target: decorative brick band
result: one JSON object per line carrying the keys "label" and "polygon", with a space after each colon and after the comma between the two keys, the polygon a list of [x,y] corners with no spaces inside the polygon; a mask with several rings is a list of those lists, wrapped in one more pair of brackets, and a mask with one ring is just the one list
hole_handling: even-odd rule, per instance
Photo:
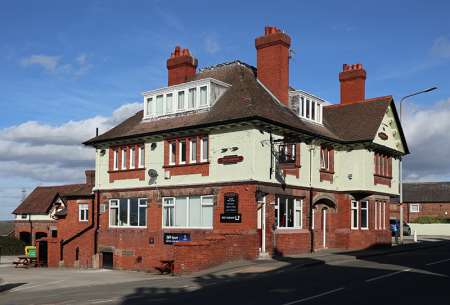
{"label": "decorative brick band", "polygon": [[108,170],[110,184],[116,180],[133,179],[145,180],[145,169],[129,169],[129,170],[109,171]]}

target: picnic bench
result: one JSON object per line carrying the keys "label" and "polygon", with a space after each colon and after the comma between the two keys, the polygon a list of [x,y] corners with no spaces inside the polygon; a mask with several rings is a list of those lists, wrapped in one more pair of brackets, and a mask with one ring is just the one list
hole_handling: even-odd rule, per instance
{"label": "picnic bench", "polygon": [[160,267],[155,267],[155,269],[159,271],[162,274],[170,274],[174,275],[174,260],[161,260],[162,266]]}
{"label": "picnic bench", "polygon": [[36,257],[28,256],[19,256],[17,260],[13,262],[13,263],[17,269],[17,267],[22,267],[27,268],[31,266],[36,266],[37,264],[37,259]]}

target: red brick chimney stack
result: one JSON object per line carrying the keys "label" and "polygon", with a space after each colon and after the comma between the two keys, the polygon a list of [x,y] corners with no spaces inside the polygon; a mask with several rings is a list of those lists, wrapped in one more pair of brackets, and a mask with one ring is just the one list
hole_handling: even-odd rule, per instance
{"label": "red brick chimney stack", "polygon": [[195,76],[198,63],[197,59],[193,57],[190,53],[189,49],[183,49],[182,50],[180,46],[176,46],[173,52],[170,57],[167,61],[168,77],[168,85],[170,86],[186,82]]}
{"label": "red brick chimney stack", "polygon": [[362,64],[354,64],[350,65],[345,63],[343,66],[343,71],[339,73],[340,87],[340,94],[341,98],[340,103],[343,104],[347,104],[359,102],[365,100],[365,88],[366,72],[363,68]]}
{"label": "red brick chimney stack", "polygon": [[255,39],[255,46],[257,50],[257,77],[281,102],[288,106],[289,102],[289,50],[291,42],[290,36],[282,32],[277,27],[265,26],[265,34]]}
{"label": "red brick chimney stack", "polygon": [[94,186],[95,184],[95,170],[87,170],[85,171],[86,179],[86,184],[88,185],[90,185]]}

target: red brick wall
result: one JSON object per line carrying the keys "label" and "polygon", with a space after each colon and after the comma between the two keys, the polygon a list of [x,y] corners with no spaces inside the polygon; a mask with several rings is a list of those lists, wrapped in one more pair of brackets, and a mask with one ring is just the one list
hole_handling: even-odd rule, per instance
{"label": "red brick wall", "polygon": [[32,219],[31,226],[29,221],[27,220],[20,220],[14,222],[14,234],[16,238],[19,238],[20,232],[31,232],[31,227],[32,229],[32,244],[34,244],[36,233],[41,232],[46,233],[48,237],[49,233],[49,230],[50,226],[55,226],[57,222],[53,221],[33,221]]}
{"label": "red brick wall", "polygon": [[[82,199],[78,200],[74,199],[72,200],[67,200],[67,216],[58,220],[57,226],[58,230],[58,241],[67,240],[78,233],[89,227],[93,223],[92,214],[92,209],[95,208],[94,199]],[[94,253],[94,237],[95,227],[92,228],[63,246],[63,256],[64,266],[69,267],[92,267],[92,257]],[[79,204],[88,204],[89,206],[88,214],[89,214],[87,222],[79,222]],[[75,260],[77,246],[79,249],[79,261]]]}
{"label": "red brick wall", "polygon": [[410,221],[412,222],[419,217],[424,216],[441,217],[450,218],[450,203],[423,203],[419,204],[419,213],[410,213],[410,207],[411,203],[405,204],[404,212],[405,219],[408,223]]}
{"label": "red brick wall", "polygon": [[[110,198],[126,198],[133,197],[148,198],[147,221],[147,228],[109,228],[108,211],[100,216],[99,249],[113,250],[115,268],[121,269],[152,270],[156,267],[161,265],[161,259],[175,259],[177,271],[185,271],[195,263],[200,268],[220,264],[230,259],[245,258],[256,258],[258,251],[256,225],[256,201],[255,197],[256,185],[237,185],[212,188],[199,187],[194,188],[173,189],[169,191],[161,192],[153,190],[143,191],[114,191],[101,193],[101,203],[107,203]],[[213,229],[162,229],[162,197],[166,196],[189,195],[205,195],[216,194],[216,200],[214,208]],[[223,198],[225,192],[235,192],[239,194],[239,212],[242,216],[242,223],[220,223],[220,215],[223,211]],[[178,246],[163,244],[163,236],[165,232],[179,232],[190,233],[193,242]],[[206,263],[202,255],[215,252],[216,256],[210,256]]]}

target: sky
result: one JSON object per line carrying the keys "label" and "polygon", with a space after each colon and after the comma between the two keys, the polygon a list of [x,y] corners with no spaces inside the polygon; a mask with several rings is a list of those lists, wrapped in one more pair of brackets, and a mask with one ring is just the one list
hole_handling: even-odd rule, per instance
{"label": "sky", "polygon": [[198,59],[200,68],[237,59],[256,66],[255,38],[263,34],[265,25],[275,25],[292,36],[293,57],[290,64],[290,82],[292,86],[313,93],[333,103],[339,102],[339,87],[338,74],[344,63],[362,63],[367,72],[366,97],[393,95],[396,101],[407,94],[435,85],[438,90],[409,99],[404,106],[404,127],[411,154],[404,159],[405,179],[409,181],[431,181],[450,180],[450,24],[448,17],[450,1],[244,1],[81,1],[0,1],[0,138],[0,219],[10,219],[12,210],[19,204],[24,193],[29,194],[36,186],[83,182],[85,169],[94,167],[94,152],[80,143],[94,136],[96,127],[104,132],[141,109],[142,92],[165,86],[167,82],[166,60],[176,45],[189,48]]}

